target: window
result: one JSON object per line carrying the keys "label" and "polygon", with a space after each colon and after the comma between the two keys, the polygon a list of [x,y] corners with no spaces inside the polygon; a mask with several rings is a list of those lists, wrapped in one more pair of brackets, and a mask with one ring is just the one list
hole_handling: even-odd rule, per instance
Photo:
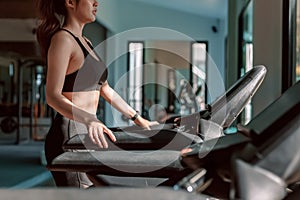
{"label": "window", "polygon": [[[128,42],[128,69],[129,73],[128,80],[128,102],[133,108],[140,111],[144,118],[159,121],[165,119],[165,115],[184,114],[188,114],[193,113],[205,108],[206,100],[206,83],[207,49],[207,42],[174,41],[154,41],[134,42]],[[180,46],[182,51],[177,51]]]}
{"label": "window", "polygon": [[299,30],[298,32],[300,22],[298,18],[299,12],[299,0],[283,0],[283,8],[282,41],[282,92],[286,91],[289,87],[293,85],[299,78],[299,71],[300,55]]}
{"label": "window", "polygon": [[[239,58],[238,65],[239,73],[238,71],[239,77],[240,77],[244,76],[247,72],[253,68],[253,2],[254,1],[250,0],[241,13],[239,20]],[[251,100],[245,107],[244,111],[241,114],[239,119],[240,123],[245,125],[246,124],[252,119],[252,105]]]}
{"label": "window", "polygon": [[143,57],[144,53],[143,52],[144,46],[143,42],[130,42],[128,47],[129,49],[129,99],[129,103],[135,110],[142,111],[143,93],[142,89],[143,79],[143,62],[144,58]]}
{"label": "window", "polygon": [[193,91],[196,97],[196,100],[201,110],[205,109],[206,97],[206,76],[207,56],[207,43],[203,42],[194,42],[196,43],[192,43],[192,53],[191,51],[192,57],[192,77],[192,83]]}
{"label": "window", "polygon": [[295,81],[299,81],[300,79],[300,0],[297,0],[297,7],[296,14],[297,12],[296,23],[296,28],[297,26],[296,31],[296,60],[295,73],[296,77],[295,75]]}

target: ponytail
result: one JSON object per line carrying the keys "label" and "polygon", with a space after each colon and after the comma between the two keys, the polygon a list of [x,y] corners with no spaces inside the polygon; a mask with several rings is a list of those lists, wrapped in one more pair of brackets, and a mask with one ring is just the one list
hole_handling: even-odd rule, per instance
{"label": "ponytail", "polygon": [[47,54],[50,44],[51,39],[55,32],[57,32],[61,27],[61,21],[59,20],[59,16],[62,17],[66,17],[67,13],[65,5],[65,0],[38,0],[39,18],[40,22],[38,27],[37,28],[37,40],[40,46],[41,54],[43,58],[43,59],[47,60]]}

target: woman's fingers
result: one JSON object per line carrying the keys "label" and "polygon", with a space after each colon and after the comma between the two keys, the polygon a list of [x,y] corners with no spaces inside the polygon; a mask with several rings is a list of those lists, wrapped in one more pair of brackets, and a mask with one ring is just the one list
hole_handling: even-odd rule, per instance
{"label": "woman's fingers", "polygon": [[102,125],[95,127],[90,127],[89,130],[89,136],[93,143],[97,145],[101,148],[108,148],[108,144],[104,135],[104,133],[108,135],[113,142],[117,141],[116,140],[116,138],[110,129],[103,125]]}
{"label": "woman's fingers", "polygon": [[150,124],[150,126],[159,125],[159,122],[155,121],[151,121]]}
{"label": "woman's fingers", "polygon": [[101,148],[103,148],[103,145],[99,138],[98,134],[98,130],[94,127],[90,127],[92,128],[89,128],[89,136],[93,143],[97,145]]}
{"label": "woman's fingers", "polygon": [[100,140],[104,148],[108,148],[108,144],[105,138],[103,133],[103,129],[101,130],[99,130],[98,134],[99,142]]}
{"label": "woman's fingers", "polygon": [[147,126],[146,124],[145,129],[150,130],[151,130],[151,126],[158,125],[160,124],[156,121],[148,121]]}
{"label": "woman's fingers", "polygon": [[105,126],[102,128],[104,128],[104,132],[108,135],[113,142],[116,142],[116,138],[112,131]]}
{"label": "woman's fingers", "polygon": [[102,135],[104,134],[100,132],[103,132],[101,131],[96,127],[90,127],[89,130],[89,136],[93,143],[97,145],[101,148],[105,148],[104,147],[103,139],[101,139],[101,133]]}
{"label": "woman's fingers", "polygon": [[96,141],[93,134],[94,134],[93,128],[91,126],[88,130],[88,134],[92,142],[96,144]]}

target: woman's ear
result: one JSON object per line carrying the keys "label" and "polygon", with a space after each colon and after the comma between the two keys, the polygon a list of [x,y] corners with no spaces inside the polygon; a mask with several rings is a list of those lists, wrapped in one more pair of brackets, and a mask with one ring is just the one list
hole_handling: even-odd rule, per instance
{"label": "woman's ear", "polygon": [[75,0],[65,0],[66,7],[74,8],[75,4],[75,2],[74,4]]}

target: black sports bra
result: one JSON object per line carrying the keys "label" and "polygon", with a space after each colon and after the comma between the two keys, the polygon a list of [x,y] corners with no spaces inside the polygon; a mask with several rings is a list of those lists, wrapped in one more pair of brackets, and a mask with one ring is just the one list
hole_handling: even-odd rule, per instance
{"label": "black sports bra", "polygon": [[[104,63],[96,53],[97,59],[90,55],[88,51],[81,42],[78,37],[76,37],[73,33],[66,29],[61,29],[71,34],[77,42],[82,50],[84,54],[85,59],[83,64],[80,69],[72,73],[65,76],[65,79],[63,87],[62,92],[73,92],[88,91],[99,90],[101,86],[107,79],[108,74],[106,65]],[[93,47],[87,40],[87,43],[92,50],[94,48]]]}

